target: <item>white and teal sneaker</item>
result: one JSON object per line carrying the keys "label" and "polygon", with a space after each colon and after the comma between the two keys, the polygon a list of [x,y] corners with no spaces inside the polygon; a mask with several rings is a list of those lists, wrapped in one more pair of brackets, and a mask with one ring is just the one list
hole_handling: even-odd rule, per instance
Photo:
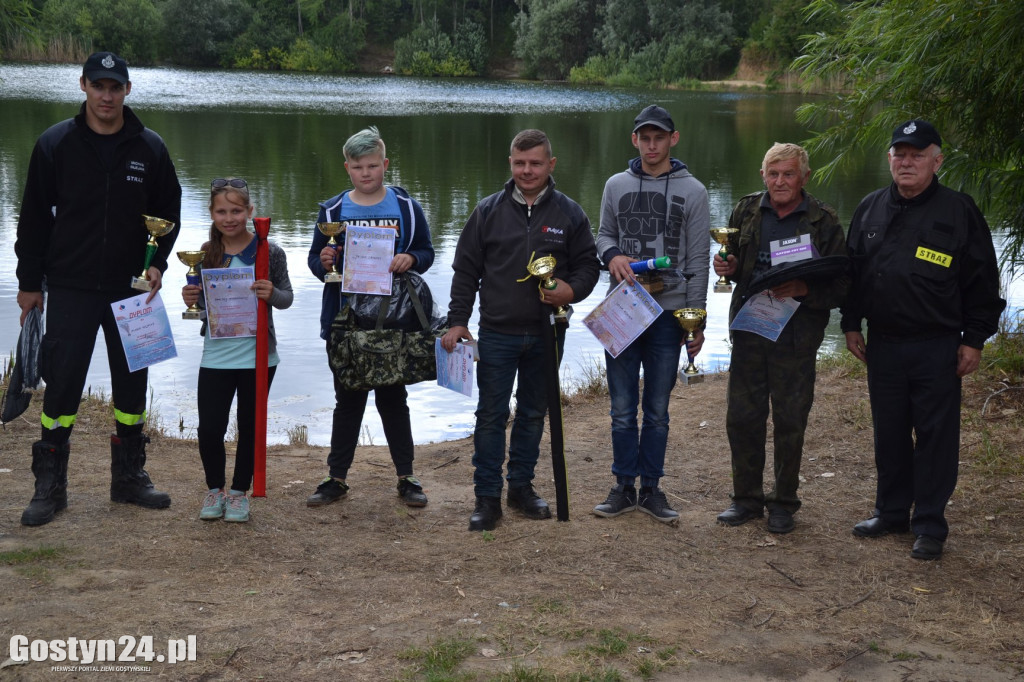
{"label": "white and teal sneaker", "polygon": [[211,489],[204,499],[202,508],[198,517],[203,520],[214,520],[222,518],[225,512],[225,495],[221,489]]}
{"label": "white and teal sneaker", "polygon": [[244,492],[240,494],[231,494],[225,495],[226,505],[223,517],[225,522],[249,522],[249,517],[250,503],[247,495]]}

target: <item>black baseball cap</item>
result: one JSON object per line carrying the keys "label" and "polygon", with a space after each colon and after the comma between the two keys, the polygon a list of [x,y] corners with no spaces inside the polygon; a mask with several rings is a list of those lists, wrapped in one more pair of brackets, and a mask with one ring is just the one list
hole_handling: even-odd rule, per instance
{"label": "black baseball cap", "polygon": [[98,52],[89,56],[83,67],[83,76],[92,82],[103,79],[112,79],[122,84],[126,83],[129,79],[127,64],[124,59],[111,52]]}
{"label": "black baseball cap", "polygon": [[651,125],[671,133],[675,131],[675,127],[672,118],[668,111],[663,108],[656,105],[650,105],[642,110],[635,119],[633,133],[635,133],[643,126]]}
{"label": "black baseball cap", "polygon": [[924,149],[933,144],[941,147],[942,143],[940,135],[933,125],[926,121],[919,119],[913,119],[900,124],[893,132],[890,147],[903,143],[909,144],[918,149]]}

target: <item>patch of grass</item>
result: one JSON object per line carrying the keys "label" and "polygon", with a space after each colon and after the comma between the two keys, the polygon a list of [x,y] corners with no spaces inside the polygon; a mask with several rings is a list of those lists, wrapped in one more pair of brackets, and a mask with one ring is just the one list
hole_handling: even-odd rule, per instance
{"label": "patch of grass", "polygon": [[817,359],[816,366],[819,373],[830,373],[840,377],[866,378],[867,373],[865,364],[844,349],[837,347],[834,351],[820,355]]}
{"label": "patch of grass", "polygon": [[14,567],[14,572],[23,577],[32,581],[44,583],[50,581],[49,564],[63,558],[67,551],[64,546],[44,546],[36,548],[29,548],[0,552],[0,565]]}
{"label": "patch of grass", "polygon": [[56,560],[62,557],[67,551],[64,546],[49,547],[45,546],[32,549],[27,548],[23,549],[0,552],[0,565],[18,565],[31,564]]}
{"label": "patch of grass", "polygon": [[595,670],[576,673],[567,678],[571,682],[625,682],[626,679],[620,671],[613,667],[607,666]]}
{"label": "patch of grass", "polygon": [[416,668],[411,671],[415,679],[425,679],[434,682],[456,682],[473,680],[473,676],[467,673],[455,673],[456,669],[475,651],[476,647],[474,643],[466,639],[446,638],[429,643],[426,649],[412,647],[403,651],[398,654],[399,659],[412,661],[416,662]]}
{"label": "patch of grass", "polygon": [[308,427],[304,424],[299,424],[287,429],[287,433],[289,445],[296,446],[309,446],[308,433]]}
{"label": "patch of grass", "polygon": [[603,358],[592,358],[585,364],[581,363],[578,369],[578,376],[574,376],[567,382],[568,386],[563,388],[563,402],[570,404],[574,401],[585,401],[589,399],[608,395],[607,373]]}
{"label": "patch of grass", "polygon": [[598,643],[589,645],[585,648],[589,651],[600,656],[623,656],[628,650],[629,646],[628,635],[619,631],[607,630],[602,630],[598,632]]}
{"label": "patch of grass", "polygon": [[563,614],[568,612],[571,608],[565,602],[555,599],[546,599],[539,602],[535,606],[535,610],[539,613],[544,613]]}
{"label": "patch of grass", "polygon": [[1019,383],[1024,377],[1024,309],[1006,310],[1001,317],[998,331],[983,348],[980,372],[995,378],[1004,378]]}
{"label": "patch of grass", "polygon": [[898,661],[903,661],[914,660],[918,658],[917,655],[910,652],[903,651],[893,654],[892,659]]}
{"label": "patch of grass", "polygon": [[515,663],[510,671],[504,672],[500,674],[495,678],[497,682],[553,682],[558,678],[546,672],[541,668],[532,668]]}

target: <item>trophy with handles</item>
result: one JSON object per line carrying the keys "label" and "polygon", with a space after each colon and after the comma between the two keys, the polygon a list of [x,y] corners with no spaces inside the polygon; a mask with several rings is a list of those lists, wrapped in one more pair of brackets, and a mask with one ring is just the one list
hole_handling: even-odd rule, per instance
{"label": "trophy with handles", "polygon": [[[673,314],[679,324],[687,333],[685,339],[687,344],[695,339],[695,332],[704,328],[707,315],[706,310],[695,308],[685,308],[683,309],[675,310]],[[688,365],[679,372],[679,378],[688,385],[702,382],[704,377],[695,365],[687,349]]]}
{"label": "trophy with handles", "polygon": [[[318,222],[317,227],[321,233],[329,237],[328,244],[337,254],[337,243],[334,237],[344,232],[347,227],[347,223],[343,222]],[[336,265],[332,263],[331,267],[324,278],[324,283],[336,283],[342,281],[343,275],[337,270]]]}
{"label": "trophy with handles", "polygon": [[148,272],[153,258],[159,246],[157,239],[171,232],[175,228],[175,223],[161,218],[143,215],[145,226],[149,236],[146,246],[146,251],[143,268],[141,274],[132,278],[131,283],[132,288],[140,291],[147,292],[151,290],[152,284]]}
{"label": "trophy with handles", "polygon": [[[527,270],[531,275],[540,279],[540,286],[545,289],[550,290],[556,289],[558,285],[553,275],[556,265],[556,259],[550,255],[532,260],[527,266]],[[568,309],[566,305],[561,305],[554,308],[554,316],[557,323],[564,324],[568,324]]]}
{"label": "trophy with handles", "polygon": [[[205,251],[200,250],[198,251],[178,251],[176,254],[180,262],[190,268],[186,274],[187,285],[201,285],[201,278],[195,266],[202,262],[205,255]],[[198,303],[194,303],[182,312],[182,318],[186,320],[202,320],[205,316],[205,311],[198,307]]]}
{"label": "trophy with handles", "polygon": [[[728,244],[730,237],[740,231],[736,228],[728,227],[711,228],[710,233],[712,237],[721,247],[718,254],[725,261],[729,254]],[[731,293],[734,288],[726,276],[722,275],[715,283],[713,289],[714,293]]]}

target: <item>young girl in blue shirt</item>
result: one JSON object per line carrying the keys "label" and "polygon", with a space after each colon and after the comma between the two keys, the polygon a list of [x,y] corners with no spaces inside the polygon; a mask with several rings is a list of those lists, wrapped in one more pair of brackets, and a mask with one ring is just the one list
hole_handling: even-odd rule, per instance
{"label": "young girl in blue shirt", "polygon": [[[203,322],[204,348],[198,376],[199,448],[208,487],[199,516],[203,520],[223,519],[229,522],[245,522],[249,520],[249,499],[246,494],[253,481],[255,440],[255,352],[256,340],[255,336],[216,338],[212,336],[209,323]],[[232,268],[254,266],[259,238],[248,227],[254,211],[246,181],[240,178],[217,178],[211,184],[210,213],[212,220],[209,241],[202,246],[205,256],[199,268]],[[268,390],[279,362],[272,314],[272,308],[285,309],[293,303],[293,297],[284,250],[269,241],[269,279],[256,279],[251,287],[257,298],[268,303],[269,348],[268,367]],[[230,489],[226,490],[226,459],[225,440],[232,402],[237,395],[237,438],[234,472]],[[196,303],[205,308],[202,286],[189,284],[182,289],[183,300],[188,306]]]}

